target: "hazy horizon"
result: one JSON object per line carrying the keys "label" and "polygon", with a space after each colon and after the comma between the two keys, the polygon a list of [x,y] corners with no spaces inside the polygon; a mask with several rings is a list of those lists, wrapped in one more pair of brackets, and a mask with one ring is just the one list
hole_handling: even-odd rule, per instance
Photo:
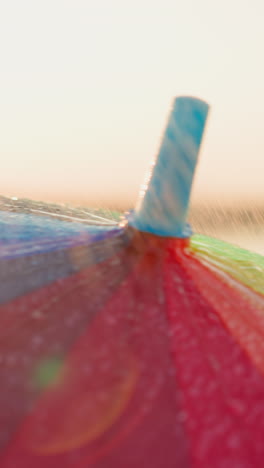
{"label": "hazy horizon", "polygon": [[[137,197],[128,196],[127,198],[115,198],[99,196],[97,197],[78,196],[75,197],[64,195],[59,196],[55,193],[50,192],[50,193],[34,191],[34,193],[30,191],[9,190],[11,191],[2,191],[0,195],[11,199],[14,198],[30,200],[38,202],[51,203],[62,205],[68,205],[74,207],[103,207],[111,209],[126,210],[133,209],[135,206],[137,201]],[[264,208],[264,197],[246,197],[242,200],[241,197],[234,198],[223,198],[219,196],[214,198],[205,196],[201,197],[192,197],[189,207],[199,208],[204,206],[209,208],[234,209],[234,210],[249,209],[256,210]]]}

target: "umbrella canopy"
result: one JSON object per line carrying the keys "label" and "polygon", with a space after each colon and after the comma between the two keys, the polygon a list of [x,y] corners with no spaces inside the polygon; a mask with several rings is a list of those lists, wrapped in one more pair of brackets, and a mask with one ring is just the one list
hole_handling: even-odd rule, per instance
{"label": "umbrella canopy", "polygon": [[118,225],[112,225],[95,217],[87,223],[48,216],[41,210],[17,210],[3,205],[0,217],[0,277],[0,468],[54,468],[60,466],[67,468],[192,468],[237,468],[262,467],[264,454],[264,314],[263,282],[264,258],[214,239],[191,234],[191,229],[186,222],[191,185],[208,109],[207,104],[197,99],[185,97],[175,101],[158,156],[135,211]]}

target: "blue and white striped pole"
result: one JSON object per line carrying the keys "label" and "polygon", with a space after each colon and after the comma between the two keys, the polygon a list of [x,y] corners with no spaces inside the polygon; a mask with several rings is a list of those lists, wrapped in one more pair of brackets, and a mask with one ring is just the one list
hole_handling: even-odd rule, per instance
{"label": "blue and white striped pole", "polygon": [[172,110],[156,162],[154,166],[145,190],[141,194],[136,208],[129,218],[128,224],[141,231],[147,232],[162,236],[185,238],[190,236],[191,232],[190,227],[186,224],[191,188],[201,142],[209,107],[205,101],[191,97],[177,97],[174,102]]}

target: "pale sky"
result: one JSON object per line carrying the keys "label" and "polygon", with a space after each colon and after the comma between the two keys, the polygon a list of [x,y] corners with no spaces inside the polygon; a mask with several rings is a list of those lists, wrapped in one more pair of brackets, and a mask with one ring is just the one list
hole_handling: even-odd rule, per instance
{"label": "pale sky", "polygon": [[182,94],[194,95],[208,101],[212,107],[204,140],[194,186],[193,199],[240,200],[264,198],[264,69],[263,58],[264,36],[264,0],[155,0],[44,0],[1,0],[0,5],[0,177],[1,193],[46,200],[75,201],[126,202],[132,205],[151,161],[156,154],[173,97]]}

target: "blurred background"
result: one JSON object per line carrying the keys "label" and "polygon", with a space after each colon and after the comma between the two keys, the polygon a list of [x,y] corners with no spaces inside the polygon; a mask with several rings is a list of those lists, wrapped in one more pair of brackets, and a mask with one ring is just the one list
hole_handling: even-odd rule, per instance
{"label": "blurred background", "polygon": [[146,171],[157,150],[173,97],[182,94],[195,95],[208,101],[212,105],[194,184],[190,217],[196,230],[220,237],[248,248],[264,253],[264,102],[263,29],[264,3],[260,0],[224,0],[220,2],[189,0],[182,2],[175,0],[47,0],[43,2],[32,0],[0,2],[0,192],[5,196],[92,207],[98,206],[123,211],[133,206]]}

